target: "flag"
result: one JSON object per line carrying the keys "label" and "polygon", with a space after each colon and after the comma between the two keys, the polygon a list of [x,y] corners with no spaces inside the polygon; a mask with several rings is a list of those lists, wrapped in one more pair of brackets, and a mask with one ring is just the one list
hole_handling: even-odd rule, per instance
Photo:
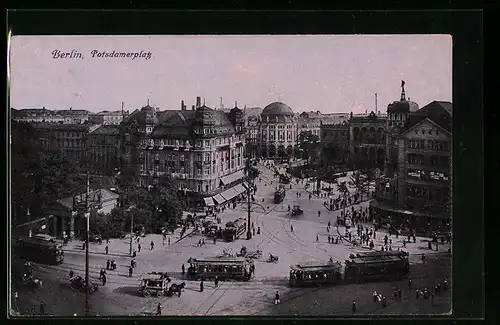
{"label": "flag", "polygon": [[405,82],[403,79],[401,82],[401,87],[404,87],[405,83]]}

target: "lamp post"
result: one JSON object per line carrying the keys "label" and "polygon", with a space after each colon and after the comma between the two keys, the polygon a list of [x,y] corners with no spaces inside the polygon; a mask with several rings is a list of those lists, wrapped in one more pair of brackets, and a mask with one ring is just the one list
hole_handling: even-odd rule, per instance
{"label": "lamp post", "polygon": [[86,210],[85,214],[86,222],[86,226],[85,249],[86,249],[85,256],[85,311],[85,315],[89,316],[89,242],[90,220],[90,212],[88,199],[90,190],[89,173],[87,173],[86,199]]}

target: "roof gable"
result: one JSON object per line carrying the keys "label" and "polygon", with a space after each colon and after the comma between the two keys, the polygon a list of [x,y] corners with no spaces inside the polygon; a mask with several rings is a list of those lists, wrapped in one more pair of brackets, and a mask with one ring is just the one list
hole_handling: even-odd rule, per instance
{"label": "roof gable", "polygon": [[436,134],[435,130],[436,131],[438,131],[438,135],[440,134],[439,133],[448,135],[452,134],[438,124],[428,118],[426,118],[414,125],[408,129],[401,133],[401,136],[416,135],[421,132],[429,131],[429,130],[433,133],[431,134]]}

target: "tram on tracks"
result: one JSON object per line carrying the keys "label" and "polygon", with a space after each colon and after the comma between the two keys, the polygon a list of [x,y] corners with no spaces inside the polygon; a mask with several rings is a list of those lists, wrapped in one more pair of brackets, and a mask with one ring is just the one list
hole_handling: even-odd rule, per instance
{"label": "tram on tracks", "polygon": [[241,235],[245,233],[246,229],[246,219],[244,218],[239,218],[234,221],[229,221],[231,222],[226,223],[225,228],[223,232],[223,236],[225,241],[230,242],[240,238]]}
{"label": "tram on tracks", "polygon": [[286,192],[285,188],[280,186],[275,192],[274,195],[274,203],[277,204],[281,203],[284,199],[286,194]]}
{"label": "tram on tracks", "polygon": [[342,283],[342,267],[341,263],[328,261],[329,262],[321,262],[306,262],[291,266],[289,281],[290,286],[295,287],[302,287],[314,285],[334,285]]}
{"label": "tram on tracks", "polygon": [[206,279],[218,277],[221,280],[233,279],[238,280],[248,281],[251,279],[253,266],[253,260],[240,257],[230,257],[218,258],[215,257],[211,258],[190,258],[188,261],[189,265],[187,274],[190,279]]}
{"label": "tram on tracks", "polygon": [[345,274],[344,278],[347,283],[354,283],[375,281],[382,280],[387,280],[400,279],[409,273],[409,264],[408,253],[402,251],[384,252],[374,251],[354,254],[350,255],[350,259],[345,261]]}

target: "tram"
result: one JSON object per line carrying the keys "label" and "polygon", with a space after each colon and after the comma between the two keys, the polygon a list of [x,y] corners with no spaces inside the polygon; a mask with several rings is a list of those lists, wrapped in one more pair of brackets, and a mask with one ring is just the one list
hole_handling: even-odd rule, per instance
{"label": "tram", "polygon": [[342,272],[341,274],[342,266],[340,262],[307,262],[291,266],[289,281],[290,286],[295,287],[315,285],[334,285],[342,283]]}
{"label": "tram", "polygon": [[234,221],[226,223],[225,228],[223,233],[224,239],[225,241],[230,242],[240,238],[241,235],[245,233],[246,229],[246,219],[244,218],[239,218]]}
{"label": "tram", "polygon": [[18,239],[17,246],[20,257],[31,261],[52,264],[61,264],[64,260],[64,255],[62,242],[60,242],[51,236],[43,234],[36,234],[30,237],[22,237]]}
{"label": "tram", "polygon": [[345,275],[345,281],[349,283],[370,282],[370,281],[385,280],[400,279],[409,273],[409,268],[408,253],[404,252],[368,252],[364,253],[359,253],[351,256],[349,260],[346,260]]}
{"label": "tram", "polygon": [[188,261],[189,265],[187,274],[190,279],[202,279],[215,278],[216,275],[220,280],[228,279],[233,279],[247,281],[251,279],[253,264],[252,260],[241,257],[235,257],[219,258],[213,257],[215,258],[190,258]]}

